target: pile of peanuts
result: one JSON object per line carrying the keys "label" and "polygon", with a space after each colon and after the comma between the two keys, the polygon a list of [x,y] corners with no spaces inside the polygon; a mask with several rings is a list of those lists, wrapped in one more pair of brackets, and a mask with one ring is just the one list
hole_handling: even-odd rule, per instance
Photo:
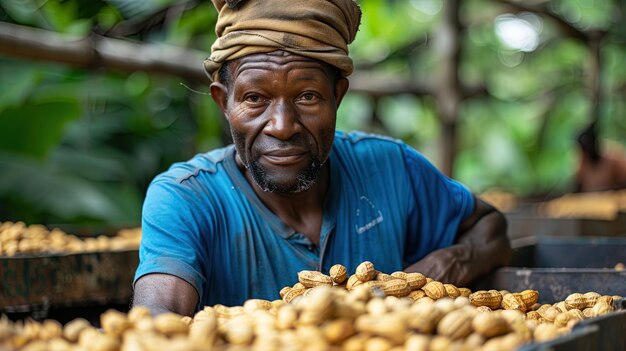
{"label": "pile of peanuts", "polygon": [[20,254],[47,253],[74,253],[100,251],[110,251],[132,249],[138,249],[141,238],[141,228],[123,229],[117,232],[115,236],[109,236],[101,235],[96,237],[80,238],[74,235],[70,235],[59,229],[48,230],[44,225],[34,224],[28,226],[24,223],[19,221],[15,222],[5,221],[7,222],[0,222],[0,256],[14,256]]}
{"label": "pile of peanuts", "polygon": [[135,307],[126,314],[111,309],[100,316],[101,330],[91,326],[86,320],[77,319],[63,326],[54,321],[34,322],[11,322],[5,318],[0,321],[0,348],[11,350],[93,351],[212,350],[300,350],[313,351],[334,350],[357,351],[513,350],[526,343],[547,341],[565,334],[580,320],[609,313],[613,310],[613,300],[621,297],[604,296],[596,293],[572,294],[563,301],[553,304],[538,304],[538,291],[530,290],[514,293],[494,290],[473,292],[427,278],[419,273],[398,272],[387,274],[376,271],[372,263],[363,262],[352,276],[347,276],[346,267],[334,265],[328,275],[313,271],[303,271],[298,274],[299,282],[280,291],[281,299],[271,300],[249,299],[241,306],[228,307],[221,305],[206,307],[191,317],[168,313],[153,316],[146,307]]}
{"label": "pile of peanuts", "polygon": [[606,220],[610,221],[618,219],[619,213],[626,212],[626,190],[617,190],[613,191],[591,192],[566,194],[562,196],[546,202],[536,204],[535,206],[538,213],[545,216],[553,218],[570,218],[589,219]]}

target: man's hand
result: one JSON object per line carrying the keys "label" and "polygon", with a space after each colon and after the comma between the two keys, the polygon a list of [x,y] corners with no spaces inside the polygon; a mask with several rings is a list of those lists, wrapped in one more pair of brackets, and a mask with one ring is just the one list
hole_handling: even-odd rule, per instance
{"label": "man's hand", "polygon": [[472,214],[460,224],[455,245],[435,251],[431,253],[418,262],[408,267],[405,271],[410,272],[419,272],[427,276],[445,283],[450,283],[463,287],[467,286],[496,268],[507,265],[511,259],[512,252],[509,241],[506,235],[506,221],[503,215],[493,207],[476,198],[476,205]]}
{"label": "man's hand", "polygon": [[155,273],[146,275],[142,277],[135,283],[134,290],[133,306],[144,306],[149,308],[154,315],[168,312],[172,312],[186,316],[190,316],[195,312],[198,301],[198,294],[195,288],[190,284],[182,279],[172,275]]}

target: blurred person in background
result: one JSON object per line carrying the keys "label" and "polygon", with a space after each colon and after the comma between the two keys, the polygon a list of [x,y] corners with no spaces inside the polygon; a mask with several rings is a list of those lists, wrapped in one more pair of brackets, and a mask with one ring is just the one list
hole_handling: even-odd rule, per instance
{"label": "blurred person in background", "polygon": [[465,286],[496,268],[507,264],[511,254],[504,216],[456,181],[443,175],[417,151],[398,140],[359,132],[335,131],[337,110],[349,86],[348,78],[354,67],[347,51],[357,32],[362,13],[354,0],[242,0],[213,0],[219,14],[216,26],[217,38],[205,67],[212,80],[210,94],[229,122],[234,144],[196,156],[187,162],[178,163],[154,179],[147,192],[143,209],[140,263],[135,276],[134,304],[146,306],[156,313],[171,311],[188,316],[207,304],[239,305],[249,298],[277,299],[280,288],[295,284],[299,270],[318,270],[327,274],[332,264],[344,264],[351,274],[360,262],[371,261],[380,272],[419,272],[443,282]]}
{"label": "blurred person in background", "polygon": [[596,122],[593,122],[577,136],[578,150],[578,163],[575,178],[576,191],[585,192],[613,190],[626,188],[626,153],[624,149],[614,144],[606,143],[602,144],[598,137]]}

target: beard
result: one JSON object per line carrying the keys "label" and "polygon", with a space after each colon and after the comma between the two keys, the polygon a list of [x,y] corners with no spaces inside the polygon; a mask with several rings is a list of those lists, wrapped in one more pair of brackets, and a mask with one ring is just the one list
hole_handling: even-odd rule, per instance
{"label": "beard", "polygon": [[[309,151],[306,167],[296,170],[288,170],[282,171],[268,168],[259,161],[261,153],[254,148],[247,150],[245,146],[245,139],[243,135],[233,131],[232,134],[233,138],[239,158],[244,166],[260,189],[266,192],[287,193],[295,194],[308,190],[317,180],[326,158],[321,157]],[[297,139],[279,143],[278,147],[287,148],[291,145],[307,145],[307,150],[317,150],[312,143],[302,138]],[[266,148],[269,146],[262,143],[257,148]],[[332,139],[330,141],[332,145]]]}
{"label": "beard", "polygon": [[265,192],[292,193],[299,193],[307,190],[316,182],[319,172],[323,165],[322,161],[312,158],[310,158],[307,168],[298,172],[295,176],[293,180],[282,180],[277,177],[273,176],[271,172],[259,162],[255,160],[246,167],[247,168],[256,184]]}

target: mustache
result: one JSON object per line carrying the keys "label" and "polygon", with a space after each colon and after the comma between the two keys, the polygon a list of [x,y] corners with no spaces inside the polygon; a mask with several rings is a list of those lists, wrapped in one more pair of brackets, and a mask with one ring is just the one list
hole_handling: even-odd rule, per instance
{"label": "mustache", "polygon": [[270,138],[264,138],[256,143],[255,149],[260,150],[274,150],[278,149],[299,148],[305,149],[312,150],[313,144],[305,137],[301,135],[297,135],[287,140],[281,140]]}

